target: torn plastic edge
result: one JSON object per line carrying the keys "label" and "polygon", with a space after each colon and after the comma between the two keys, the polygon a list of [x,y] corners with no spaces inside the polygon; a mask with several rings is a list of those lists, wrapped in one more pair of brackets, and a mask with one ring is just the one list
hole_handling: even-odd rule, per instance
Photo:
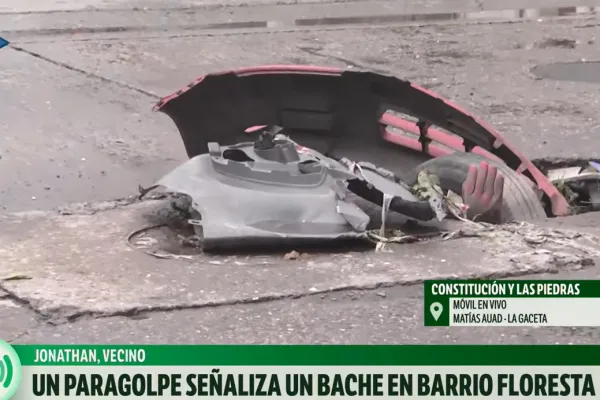
{"label": "torn plastic edge", "polygon": [[[354,203],[347,203],[343,201],[345,196],[340,192],[341,187],[333,184],[332,188],[338,199],[334,211],[344,220],[347,227],[347,231],[335,233],[314,233],[306,235],[285,234],[264,230],[264,236],[260,234],[256,235],[251,234],[244,237],[233,237],[221,236],[203,237],[203,249],[209,251],[230,248],[231,240],[242,246],[260,242],[259,246],[274,244],[282,240],[293,239],[299,243],[306,242],[325,242],[338,240],[353,239],[363,240],[367,238],[367,227],[370,220]],[[172,171],[148,189],[140,189],[141,197],[155,189],[160,189],[166,193],[188,196],[191,200],[190,209],[200,214],[200,219],[188,219],[187,223],[197,228],[204,229],[204,216],[207,212],[202,203],[197,201],[193,193],[172,186],[163,180],[173,172]],[[240,223],[240,226],[244,226],[250,229],[263,229]],[[205,152],[204,156],[210,155]],[[184,163],[189,163],[191,159]]]}

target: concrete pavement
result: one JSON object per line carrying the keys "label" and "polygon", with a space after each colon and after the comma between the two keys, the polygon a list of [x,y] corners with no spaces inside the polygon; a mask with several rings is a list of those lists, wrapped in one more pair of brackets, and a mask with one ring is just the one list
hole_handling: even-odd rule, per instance
{"label": "concrete pavement", "polygon": [[[232,13],[237,12],[231,7],[238,7],[242,9],[278,6],[279,13],[287,12],[286,6],[293,6],[297,5],[310,7],[317,6],[333,6],[337,5],[352,6],[361,2],[363,9],[370,10],[373,6],[377,7],[380,0],[224,0],[172,0],[168,2],[153,0],[86,0],[82,1],[62,0],[49,0],[45,1],[29,0],[5,0],[0,7],[0,13],[46,13],[92,11],[104,11],[125,10],[130,11],[145,10],[188,10],[196,8],[203,10],[218,8],[225,9]],[[424,11],[435,12],[458,12],[489,10],[496,10],[506,8],[553,8],[567,6],[598,6],[598,2],[594,0],[580,0],[576,2],[559,0],[529,0],[522,2],[511,0],[499,3],[493,0],[414,0],[405,2],[397,2],[389,8],[406,13],[419,13]]]}
{"label": "concrete pavement", "polygon": [[[90,343],[139,344],[176,343],[195,344],[200,343],[223,344],[461,344],[597,344],[600,339],[600,330],[592,328],[435,328],[423,326],[422,290],[420,285],[400,286],[368,291],[348,291],[261,303],[160,312],[137,316],[120,316],[98,319],[87,319],[54,327],[42,324],[36,325],[32,322],[33,313],[22,312],[20,324],[24,331],[15,331],[15,336],[7,336],[21,343]],[[569,275],[573,279],[598,279],[597,273],[582,272]],[[523,276],[532,279],[544,278],[556,280],[556,274]]]}
{"label": "concrete pavement", "polygon": [[[488,231],[471,231],[450,240],[435,239],[415,244],[392,245],[389,252],[377,253],[350,248],[324,253],[309,250],[297,259],[288,260],[283,256],[291,247],[263,254],[215,256],[190,250],[182,253],[175,237],[162,227],[147,229],[143,235],[128,235],[141,228],[165,223],[170,200],[152,200],[127,204],[110,203],[61,212],[32,212],[8,215],[1,217],[0,282],[0,312],[3,316],[3,335],[19,342],[177,342],[287,343],[291,342],[378,343],[439,343],[451,341],[459,343],[494,343],[501,332],[501,341],[547,343],[570,337],[571,342],[587,343],[597,339],[598,330],[592,329],[427,329],[422,326],[422,281],[428,279],[499,279],[551,275],[556,279],[599,278],[600,256],[598,229],[583,233],[575,230],[576,221],[562,220],[571,230],[546,227],[551,223],[541,221],[535,225],[513,225]],[[165,254],[185,254],[177,259],[165,259]],[[600,220],[600,213],[588,214],[588,220]]]}
{"label": "concrete pavement", "polygon": [[[449,25],[377,27],[359,27],[268,29],[212,31],[181,30],[177,22],[187,11],[178,11],[165,16],[164,29],[145,34],[127,32],[91,33],[33,36],[18,29],[14,36],[5,33],[13,42],[13,48],[3,48],[2,98],[9,101],[0,111],[3,134],[0,138],[2,162],[14,174],[1,176],[0,204],[6,212],[51,207],[70,202],[103,200],[130,195],[139,184],[146,186],[185,158],[175,127],[165,116],[151,113],[151,107],[158,97],[172,92],[201,74],[222,69],[267,63],[302,63],[330,65],[345,68],[369,68],[392,73],[415,81],[450,98],[489,121],[530,157],[596,157],[599,152],[595,139],[600,127],[596,118],[598,103],[597,84],[536,80],[529,70],[538,64],[596,58],[600,56],[595,41],[600,31],[589,16],[558,21],[547,20],[504,24],[471,24],[466,21]],[[50,15],[42,14],[40,26],[62,23]],[[81,20],[84,25],[94,19],[87,11]],[[31,24],[25,24],[25,31],[32,33]],[[79,19],[79,12],[73,12],[71,18]]]}
{"label": "concrete pavement", "polygon": [[[166,95],[203,73],[247,65],[281,63],[321,64],[346,68],[371,68],[409,78],[465,106],[493,124],[530,157],[600,157],[596,137],[599,132],[597,85],[536,80],[528,70],[538,64],[600,58],[596,40],[600,30],[591,10],[555,21],[530,12],[534,20],[508,23],[473,23],[468,19],[445,23],[386,22],[373,27],[357,22],[299,26],[293,21],[326,16],[341,19],[358,15],[427,13],[433,6],[438,13],[498,11],[498,2],[400,2],[370,1],[281,5],[255,3],[241,7],[201,8],[211,2],[170,2],[170,11],[160,4],[141,0],[122,2],[3,2],[0,29],[13,46],[0,51],[0,205],[5,213],[0,219],[0,277],[24,277],[0,283],[0,337],[20,342],[275,343],[303,342],[370,343],[511,343],[598,342],[598,329],[423,329],[420,280],[435,277],[502,277],[551,272],[553,277],[598,278],[597,237],[562,238],[561,246],[533,248],[519,236],[461,239],[450,242],[407,245],[390,254],[352,253],[332,255],[312,254],[293,261],[284,261],[282,255],[215,258],[195,254],[192,260],[160,260],[130,249],[123,241],[130,231],[142,225],[158,204],[151,202],[129,205],[103,203],[64,215],[51,210],[75,202],[97,202],[135,194],[139,183],[145,187],[186,157],[174,125],[164,116],[150,111],[158,96]],[[597,215],[545,223],[573,229],[585,223],[588,233],[596,235]],[[573,3],[554,1],[543,7],[597,5],[592,1]],[[277,21],[263,26],[230,25],[251,21]],[[534,1],[525,5],[502,3],[504,8],[539,7]]]}

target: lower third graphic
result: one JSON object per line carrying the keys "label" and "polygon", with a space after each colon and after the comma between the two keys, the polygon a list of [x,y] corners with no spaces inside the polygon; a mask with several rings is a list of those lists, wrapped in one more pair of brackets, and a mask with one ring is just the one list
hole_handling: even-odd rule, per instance
{"label": "lower third graphic", "polygon": [[14,349],[6,342],[0,341],[0,400],[7,400],[12,398],[17,390],[21,379],[21,366],[19,358]]}

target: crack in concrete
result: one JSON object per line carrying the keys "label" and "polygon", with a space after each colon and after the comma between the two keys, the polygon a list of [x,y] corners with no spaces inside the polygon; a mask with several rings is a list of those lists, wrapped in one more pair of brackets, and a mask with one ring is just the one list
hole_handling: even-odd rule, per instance
{"label": "crack in concrete", "polygon": [[[219,31],[209,31],[193,33],[164,34],[148,35],[124,36],[103,37],[99,38],[92,37],[82,38],[75,38],[71,37],[54,40],[20,40],[20,43],[26,44],[49,43],[64,42],[65,40],[71,42],[108,41],[126,41],[151,40],[153,39],[162,40],[180,39],[202,37],[223,37],[247,35],[264,35],[280,33],[326,32],[354,30],[371,30],[405,26],[394,24],[393,25],[363,26],[329,27],[315,27],[297,28],[275,29],[271,28],[246,30],[242,29],[233,32]],[[409,25],[417,27],[424,27],[430,25]]]}
{"label": "crack in concrete", "polygon": [[95,74],[73,66],[63,62],[57,61],[37,53],[33,52],[21,47],[17,46],[11,44],[9,48],[29,55],[65,69],[82,74],[89,78],[98,79],[106,83],[115,84],[119,86],[142,94],[157,100],[161,97],[153,93],[124,82],[118,81]]}
{"label": "crack in concrete", "polygon": [[0,290],[4,292],[2,299],[11,301],[17,305],[17,306],[22,307],[33,313],[37,319],[43,322],[50,320],[52,316],[43,312],[39,309],[33,305],[31,301],[25,298],[19,296],[15,293],[6,288],[1,282],[0,284]]}
{"label": "crack in concrete", "polygon": [[[10,11],[0,12],[0,15],[44,15],[62,13],[76,14],[79,13],[104,13],[127,12],[138,12],[142,13],[150,11],[184,12],[195,11],[201,11],[224,10],[234,8],[244,8],[276,6],[321,5],[325,5],[351,3],[361,2],[365,0],[306,0],[300,1],[296,0],[264,1],[253,0],[252,2],[243,2],[224,4],[202,4],[193,6],[173,7],[142,7],[120,8],[108,8],[102,9],[96,8],[74,9],[61,9],[37,11]],[[368,0],[374,3],[380,1],[378,0]],[[383,2],[389,1],[387,0],[381,0]]]}
{"label": "crack in concrete", "polygon": [[346,58],[325,53],[322,53],[320,48],[313,48],[306,46],[298,46],[297,49],[303,52],[317,57],[324,58],[331,61],[336,61],[344,63],[350,67],[359,69],[364,70],[368,70],[382,74],[388,75],[392,75],[392,71],[377,68],[369,65],[360,63],[351,59]]}
{"label": "crack in concrete", "polygon": [[[222,37],[248,35],[262,35],[282,33],[322,32],[337,31],[360,30],[376,30],[407,27],[422,28],[437,26],[451,26],[458,25],[462,26],[483,25],[516,24],[521,24],[535,22],[535,19],[524,19],[517,21],[480,21],[460,21],[409,23],[379,24],[376,26],[366,26],[354,25],[330,27],[280,28],[257,28],[248,30],[244,29],[235,30],[234,32],[209,30],[204,32],[190,33],[167,34],[145,35],[126,36],[74,38],[70,36],[66,38],[62,38],[54,40],[18,40],[23,44],[52,43],[68,41],[73,42],[106,41],[127,41],[150,40],[154,39],[163,40],[179,39],[201,37]],[[579,19],[585,20],[587,18],[566,16],[564,17],[554,17],[552,21],[557,21]]]}
{"label": "crack in concrete", "polygon": [[[344,285],[321,290],[311,290],[304,292],[286,294],[258,296],[250,298],[235,299],[194,304],[179,304],[164,306],[136,307],[117,311],[103,313],[84,310],[72,314],[63,318],[53,318],[47,321],[48,325],[57,326],[72,323],[88,319],[100,319],[116,317],[123,317],[135,319],[139,319],[149,314],[222,307],[243,305],[260,304],[278,301],[293,300],[335,293],[354,291],[373,291],[388,288],[416,286],[424,283],[425,279],[415,279],[411,280],[385,281],[360,285]],[[495,280],[551,273],[556,273],[556,265],[546,267],[533,270],[526,268],[508,272],[496,272],[484,274],[474,273],[448,278],[449,279],[459,279]],[[580,270],[590,266],[582,264]],[[53,315],[60,312],[62,308],[58,308]]]}
{"label": "crack in concrete", "polygon": [[[134,26],[110,26],[106,27],[90,27],[31,29],[3,31],[3,36],[7,34],[13,36],[21,35],[46,36],[54,36],[82,34],[122,33],[153,32],[166,32],[174,27],[163,26],[165,27]],[[196,25],[175,26],[175,30],[189,31],[200,30],[219,30],[223,29],[228,30],[241,29],[268,28],[268,21],[249,21],[245,22],[219,23],[212,23]]]}
{"label": "crack in concrete", "polygon": [[[425,281],[421,278],[408,279],[383,280],[361,284],[343,284],[325,289],[318,290],[313,288],[293,293],[269,294],[240,298],[226,299],[219,301],[207,301],[195,303],[184,303],[168,305],[140,306],[125,308],[120,310],[96,311],[87,310],[72,306],[64,305],[46,309],[41,309],[35,302],[8,289],[0,283],[0,296],[34,313],[38,322],[46,326],[57,326],[74,323],[83,320],[89,320],[119,317],[142,319],[151,314],[210,308],[257,304],[306,298],[334,293],[354,291],[373,291],[384,288],[407,287],[418,285]],[[570,241],[570,246],[581,251],[583,255],[574,255],[570,258],[555,255],[539,262],[529,262],[521,257],[517,259],[509,258],[513,265],[515,269],[488,273],[476,272],[444,277],[444,279],[466,279],[493,280],[585,269],[595,266],[587,256],[591,254],[595,257],[600,257],[600,253],[587,247]],[[562,237],[567,238],[572,236],[569,232],[551,229],[556,235],[547,239],[557,241]],[[510,233],[519,233],[516,226],[513,231],[506,231]],[[27,331],[17,336],[14,340],[26,335]],[[113,203],[114,209],[124,204]],[[591,236],[578,234],[574,238]],[[564,243],[556,242],[562,246]],[[524,232],[525,237],[529,234]]]}

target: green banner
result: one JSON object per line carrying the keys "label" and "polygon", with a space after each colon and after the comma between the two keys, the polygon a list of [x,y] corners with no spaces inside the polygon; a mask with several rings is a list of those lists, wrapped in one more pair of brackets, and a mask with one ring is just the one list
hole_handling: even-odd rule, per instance
{"label": "green banner", "polygon": [[600,383],[600,346],[462,346],[458,345],[386,346],[328,346],[170,345],[92,345],[28,345],[12,346],[0,340],[0,400],[27,400],[32,398],[151,397],[277,397],[281,398],[346,396],[388,398],[451,397],[455,398],[550,397],[595,397]]}
{"label": "green banner", "polygon": [[600,346],[566,346],[448,345],[427,346],[421,345],[389,346],[374,346],[298,345],[294,346],[274,345],[151,345],[138,346],[93,345],[14,345],[22,366],[61,366],[76,365],[80,366],[131,365],[156,366],[308,366],[312,365],[331,366],[411,366],[465,366],[472,365],[507,366],[600,365]]}
{"label": "green banner", "polygon": [[456,297],[600,297],[600,280],[504,280],[500,281],[454,280],[433,280],[429,281],[425,281],[425,296],[433,298]]}
{"label": "green banner", "polygon": [[[513,280],[499,281],[447,280],[445,281],[425,281],[424,286],[424,326],[555,326],[572,327],[577,326],[596,327],[600,326],[600,315],[597,311],[600,307],[600,280],[579,281],[571,280]],[[575,309],[580,311],[573,313]]]}

